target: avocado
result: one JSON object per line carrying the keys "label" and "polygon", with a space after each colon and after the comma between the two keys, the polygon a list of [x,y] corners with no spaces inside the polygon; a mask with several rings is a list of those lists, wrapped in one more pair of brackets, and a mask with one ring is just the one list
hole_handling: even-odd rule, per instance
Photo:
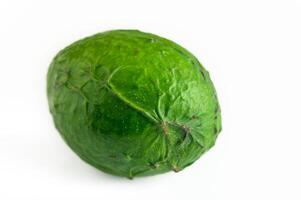
{"label": "avocado", "polygon": [[47,76],[47,92],[49,107],[56,127],[62,137],[69,147],[83,160],[102,171],[115,175],[131,178],[138,176],[148,176],[173,171],[177,172],[192,164],[203,154],[213,146],[221,129],[221,113],[215,89],[207,71],[191,53],[174,42],[156,35],[135,30],[114,30],[96,34],[77,41],[59,52],[50,64]]}

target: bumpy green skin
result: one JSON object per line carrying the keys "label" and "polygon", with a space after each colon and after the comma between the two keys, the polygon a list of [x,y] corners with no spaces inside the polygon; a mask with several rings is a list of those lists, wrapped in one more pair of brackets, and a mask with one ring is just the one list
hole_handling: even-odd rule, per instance
{"label": "bumpy green skin", "polygon": [[134,30],[116,30],[97,34],[76,42],[59,52],[51,64],[48,73],[48,81],[47,90],[50,110],[53,116],[56,127],[68,145],[86,162],[105,172],[120,176],[130,177],[152,175],[166,172],[171,170],[178,171],[193,163],[205,152],[214,145],[217,136],[221,129],[221,122],[220,109],[215,90],[208,73],[191,53],[173,42],[155,35]]}

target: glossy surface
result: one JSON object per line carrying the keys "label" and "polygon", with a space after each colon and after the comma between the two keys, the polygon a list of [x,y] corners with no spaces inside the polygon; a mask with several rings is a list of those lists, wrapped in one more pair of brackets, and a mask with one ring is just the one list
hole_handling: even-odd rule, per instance
{"label": "glossy surface", "polygon": [[152,175],[172,170],[179,171],[196,161],[203,153],[213,146],[221,127],[221,121],[220,110],[214,87],[207,72],[193,55],[183,48],[168,40],[155,35],[134,30],[117,30],[97,34],[76,42],[59,52],[51,64],[48,73],[48,81],[47,90],[50,110],[53,116],[56,127],[68,145],[84,160],[99,169],[108,173],[131,178],[138,176]]}

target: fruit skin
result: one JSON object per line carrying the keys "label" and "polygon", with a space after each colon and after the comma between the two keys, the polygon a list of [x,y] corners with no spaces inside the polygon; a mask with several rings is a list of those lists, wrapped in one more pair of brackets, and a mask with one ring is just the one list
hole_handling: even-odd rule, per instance
{"label": "fruit skin", "polygon": [[59,52],[51,63],[47,76],[47,91],[49,106],[56,127],[65,141],[80,158],[97,168],[107,173],[130,178],[162,173],[172,170],[177,172],[196,161],[201,155],[213,146],[218,135],[221,130],[221,113],[215,90],[208,73],[193,55],[183,48],[171,41],[155,35],[134,30],[115,30],[101,33],[85,38],[74,43]]}

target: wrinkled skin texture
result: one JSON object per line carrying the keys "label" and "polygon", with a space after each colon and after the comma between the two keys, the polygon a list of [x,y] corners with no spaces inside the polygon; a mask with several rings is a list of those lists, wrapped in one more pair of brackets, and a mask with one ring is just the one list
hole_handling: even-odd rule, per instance
{"label": "wrinkled skin texture", "polygon": [[214,145],[217,136],[221,129],[221,122],[220,109],[215,90],[208,73],[191,53],[173,42],[155,35],[134,30],[117,30],[97,34],[76,42],[59,52],[52,62],[48,72],[48,77],[47,89],[49,105],[56,127],[67,144],[86,162],[105,172],[130,178],[163,173],[172,170],[177,172],[196,161],[201,155]]}

